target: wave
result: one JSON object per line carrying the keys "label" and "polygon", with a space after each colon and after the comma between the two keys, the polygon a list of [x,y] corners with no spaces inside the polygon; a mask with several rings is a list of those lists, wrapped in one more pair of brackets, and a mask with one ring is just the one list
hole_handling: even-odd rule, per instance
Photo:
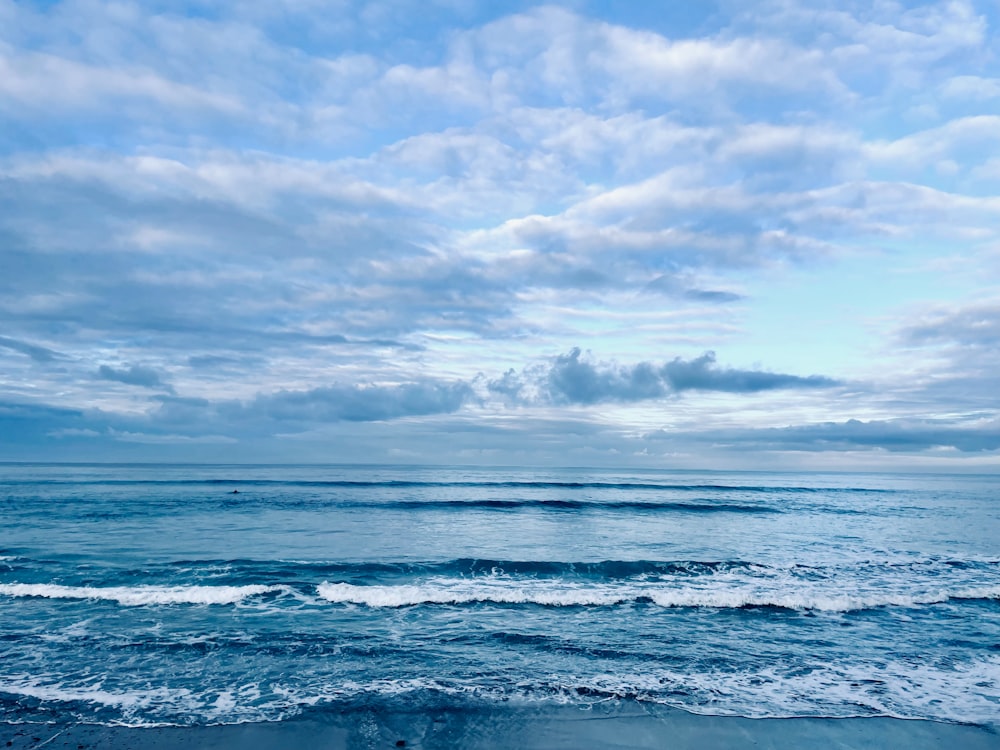
{"label": "wave", "polygon": [[59,563],[18,558],[18,566],[7,566],[0,584],[0,596],[113,601],[126,606],[170,604],[238,604],[249,598],[269,595],[253,604],[264,608],[346,602],[374,607],[483,603],[550,606],[617,606],[636,602],[664,607],[747,608],[776,608],[843,612],[889,606],[923,606],[952,600],[1000,599],[997,571],[1000,561],[943,559],[860,561],[829,567],[790,562],[776,565],[743,560],[612,560],[576,562],[466,558],[426,562],[351,562],[239,559],[225,560],[182,560],[134,569],[63,568]]}
{"label": "wave", "polygon": [[285,720],[305,716],[328,722],[357,722],[357,709],[379,713],[458,709],[488,713],[495,710],[586,707],[591,718],[617,715],[622,701],[635,702],[649,715],[658,715],[660,707],[706,715],[769,718],[812,717],[816,718],[883,717],[944,721],[998,728],[995,698],[1000,658],[988,656],[950,667],[888,658],[876,663],[854,660],[794,671],[780,665],[727,672],[693,667],[682,671],[653,665],[634,670],[528,675],[514,683],[506,675],[494,680],[427,675],[394,677],[368,676],[333,680],[303,672],[277,677],[270,683],[233,684],[231,678],[197,670],[197,682],[184,686],[175,674],[163,675],[162,683],[145,678],[110,685],[100,677],[81,683],[78,679],[22,674],[0,675],[0,709],[11,723],[29,724],[85,721],[95,725],[187,726]]}
{"label": "wave", "polygon": [[737,574],[753,578],[783,576],[792,578],[823,579],[843,576],[848,570],[875,581],[888,573],[895,577],[909,571],[922,576],[955,575],[954,571],[971,571],[994,577],[1000,564],[998,560],[963,560],[939,559],[909,560],[904,563],[866,560],[835,567],[822,567],[800,563],[774,565],[738,559],[718,560],[624,560],[578,561],[513,560],[483,558],[458,558],[439,562],[349,562],[224,560],[212,561],[176,561],[170,567],[185,571],[209,570],[214,573],[224,570],[255,576],[282,576],[294,578],[320,576],[344,578],[413,576],[446,578],[450,577],[519,576],[534,578],[547,578],[615,580],[634,578],[688,578]]}
{"label": "wave", "polygon": [[[614,579],[656,575],[697,576],[737,571],[762,572],[781,569],[761,563],[739,560],[612,560],[590,561],[518,560],[469,557],[431,562],[353,562],[240,558],[226,559],[181,559],[159,565],[127,570],[116,569],[108,572],[116,576],[137,577],[162,576],[218,576],[264,578],[296,578],[316,576],[407,576],[490,575],[505,574],[538,577],[581,577]],[[25,569],[53,567],[61,564],[56,560],[43,560],[17,557]],[[86,575],[95,576],[94,567],[86,567]],[[810,566],[794,565],[794,569],[813,570]]]}
{"label": "wave", "polygon": [[738,571],[749,573],[773,570],[769,565],[739,560],[704,561],[694,560],[663,561],[647,560],[609,560],[590,562],[522,561],[469,558],[460,558],[440,564],[419,566],[420,572],[443,575],[454,572],[472,574],[536,576],[570,578],[580,577],[604,579],[621,579],[654,576],[692,576],[711,575]]}
{"label": "wave", "polygon": [[[932,585],[958,584],[963,577],[969,585],[990,582],[997,576],[1000,559],[962,560],[934,558],[901,561],[865,559],[830,567],[791,562],[779,565],[736,559],[712,560],[611,560],[589,561],[523,560],[467,557],[441,561],[355,562],[237,558],[231,559],[185,559],[128,570],[116,569],[106,571],[101,583],[92,583],[101,572],[90,565],[81,570],[63,569],[59,574],[65,583],[67,576],[86,575],[90,587],[102,590],[125,582],[226,584],[231,587],[264,582],[300,585],[331,578],[346,582],[368,582],[375,578],[387,583],[395,579],[479,579],[501,576],[517,576],[528,580],[607,581],[665,579],[695,580],[721,576],[740,577],[748,581],[782,579],[789,583],[842,579],[846,575],[873,583],[894,581],[914,584],[919,580]],[[60,561],[32,559],[18,556],[15,565],[7,563],[7,573],[18,570],[39,572],[61,568]]]}
{"label": "wave", "polygon": [[792,486],[774,485],[750,485],[707,483],[605,482],[593,481],[519,480],[490,481],[461,480],[447,481],[425,480],[295,480],[259,479],[234,477],[202,479],[118,479],[82,480],[44,479],[26,481],[5,481],[4,485],[157,486],[225,486],[363,488],[497,488],[520,489],[579,489],[677,491],[770,493],[866,493],[889,494],[896,490],[881,488]]}
{"label": "wave", "polygon": [[1000,600],[1000,586],[984,586],[916,592],[855,594],[815,587],[761,589],[742,586],[694,587],[639,581],[616,585],[554,579],[515,579],[499,576],[468,579],[431,579],[420,583],[391,585],[362,585],[324,582],[314,587],[318,600],[289,585],[96,587],[49,584],[0,584],[0,594],[8,597],[112,601],[124,606],[193,605],[234,605],[251,598],[273,593],[303,601],[361,605],[373,608],[397,608],[424,605],[453,605],[487,604],[554,607],[608,607],[632,604],[648,604],[666,608],[744,609],[763,608],[846,612],[888,607],[917,607],[957,600]]}
{"label": "wave", "polygon": [[593,501],[542,499],[505,499],[501,500],[409,500],[363,503],[338,503],[339,507],[364,507],[395,508],[409,510],[432,509],[461,509],[510,510],[535,508],[545,510],[626,510],[650,513],[669,512],[709,513],[715,512],[756,513],[781,513],[781,509],[765,506],[729,503],[697,502],[615,501]]}
{"label": "wave", "polygon": [[993,586],[912,594],[874,594],[867,596],[849,595],[825,591],[766,592],[737,588],[710,589],[643,585],[616,586],[552,585],[547,582],[500,580],[472,581],[457,579],[449,581],[435,581],[417,585],[390,586],[324,582],[317,587],[318,596],[332,603],[364,605],[375,608],[395,608],[427,604],[458,605],[481,603],[567,607],[602,607],[644,602],[667,608],[708,608],[723,609],[768,608],[846,612],[892,606],[911,607],[943,603],[952,600],[1000,599],[1000,586]]}
{"label": "wave", "polygon": [[37,584],[14,583],[0,585],[0,594],[12,597],[33,597],[40,598],[113,601],[126,606],[162,605],[169,604],[235,604],[249,597],[282,591],[285,587],[260,585],[226,586],[161,586],[111,587],[71,586],[52,584]]}

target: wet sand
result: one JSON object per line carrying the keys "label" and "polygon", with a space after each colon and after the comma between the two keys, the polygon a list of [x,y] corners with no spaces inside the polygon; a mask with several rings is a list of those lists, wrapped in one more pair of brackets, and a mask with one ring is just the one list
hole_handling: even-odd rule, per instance
{"label": "wet sand", "polygon": [[132,728],[85,725],[0,724],[0,747],[88,750],[172,750],[179,747],[196,750],[263,750],[273,748],[384,749],[440,750],[575,750],[588,747],[595,750],[663,748],[689,750],[821,748],[856,749],[904,748],[911,750],[946,748],[969,750],[1000,749],[1000,732],[983,727],[883,718],[843,719],[751,719],[732,717],[698,716],[675,710],[650,711],[635,706],[583,709],[572,707],[533,709],[504,708],[487,712],[449,710],[430,713],[378,713],[367,711],[323,715],[281,722],[199,727]]}

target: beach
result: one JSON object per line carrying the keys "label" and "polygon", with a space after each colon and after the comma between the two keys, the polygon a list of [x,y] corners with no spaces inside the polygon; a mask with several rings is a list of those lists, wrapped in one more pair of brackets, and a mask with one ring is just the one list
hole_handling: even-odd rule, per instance
{"label": "beach", "polygon": [[1000,748],[1000,735],[982,727],[926,721],[885,718],[835,719],[798,718],[760,719],[693,715],[679,710],[651,710],[630,704],[582,710],[576,707],[555,707],[544,709],[501,709],[488,712],[446,711],[431,713],[389,713],[357,712],[280,722],[192,727],[115,727],[80,724],[61,727],[46,725],[4,725],[0,731],[0,743],[18,750],[33,748],[105,748],[109,750],[173,750],[180,747],[195,750],[264,750],[268,748],[387,749],[402,747],[418,750],[521,750],[622,749],[720,750],[808,748],[837,748],[843,750],[902,748],[917,750],[947,748],[982,750]]}

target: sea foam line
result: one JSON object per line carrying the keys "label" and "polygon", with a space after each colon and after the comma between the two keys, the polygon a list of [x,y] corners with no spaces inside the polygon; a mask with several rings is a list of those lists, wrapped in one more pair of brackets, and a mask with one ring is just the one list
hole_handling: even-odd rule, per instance
{"label": "sea foam line", "polygon": [[0,595],[15,597],[37,597],[41,598],[114,601],[125,606],[136,606],[166,604],[234,604],[252,596],[281,591],[283,587],[259,585],[229,586],[160,586],[112,587],[72,586],[52,584],[36,584],[15,583],[0,585]]}
{"label": "sea foam line", "polygon": [[912,607],[943,603],[950,600],[1000,599],[1000,586],[907,593],[872,594],[868,596],[846,595],[838,591],[808,590],[785,592],[743,588],[714,589],[645,585],[620,586],[554,585],[548,581],[483,581],[454,580],[429,582],[422,585],[359,585],[325,582],[317,587],[318,596],[331,603],[359,604],[374,608],[394,608],[427,604],[457,605],[477,603],[553,606],[611,606],[646,600],[665,608],[710,608],[729,609],[749,607],[777,607],[791,609],[845,612],[889,606]]}

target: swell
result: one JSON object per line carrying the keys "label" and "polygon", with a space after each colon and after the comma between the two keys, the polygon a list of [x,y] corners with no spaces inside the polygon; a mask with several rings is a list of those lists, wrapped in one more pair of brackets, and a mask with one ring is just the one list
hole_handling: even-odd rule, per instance
{"label": "swell", "polygon": [[109,568],[103,574],[89,564],[79,569],[55,559],[34,559],[24,556],[8,556],[1,573],[29,573],[34,577],[56,575],[63,579],[80,575],[92,582],[104,577],[106,587],[125,582],[184,579],[238,585],[252,584],[262,580],[280,583],[314,580],[331,576],[345,579],[512,576],[540,578],[607,580],[659,577],[684,579],[727,574],[749,577],[772,577],[782,575],[811,580],[838,578],[849,572],[874,581],[890,574],[894,579],[910,573],[925,580],[947,574],[956,575],[959,571],[990,579],[1000,575],[1000,560],[929,558],[899,562],[895,561],[861,560],[846,566],[825,567],[796,563],[778,566],[741,559],[707,560],[610,560],[588,561],[522,560],[467,557],[440,561],[357,562],[339,561],[271,560],[247,558],[221,559],[185,559],[133,569]]}
{"label": "swell", "polygon": [[[747,575],[764,574],[777,570],[763,564],[739,560],[679,560],[675,561],[629,560],[582,561],[578,562],[507,560],[483,558],[463,558],[434,562],[356,562],[232,559],[185,560],[133,569],[108,569],[103,572],[88,565],[81,568],[66,566],[55,560],[34,560],[18,557],[19,565],[0,572],[33,578],[32,583],[45,583],[55,576],[62,582],[77,581],[80,587],[92,586],[109,587],[157,582],[202,583],[209,581],[214,585],[238,586],[256,584],[263,580],[276,585],[315,582],[331,576],[343,580],[364,582],[379,579],[418,579],[438,577],[480,577],[517,576],[532,579],[550,579],[611,581],[645,577],[670,577],[689,578],[731,573]],[[800,565],[794,568],[805,575],[817,569]]]}
{"label": "swell", "polygon": [[661,513],[676,512],[699,513],[727,512],[732,513],[781,513],[780,509],[772,507],[722,502],[691,502],[621,501],[561,500],[553,499],[506,499],[502,500],[405,500],[370,503],[339,503],[338,507],[393,508],[405,510],[423,510],[428,509],[461,510],[473,509],[500,510],[536,509],[559,511],[615,510],[632,511],[642,513]]}
{"label": "swell", "polygon": [[490,481],[459,480],[453,481],[413,480],[286,480],[232,477],[201,479],[111,479],[77,480],[62,479],[6,480],[3,485],[28,485],[49,486],[70,485],[93,486],[213,486],[351,488],[501,488],[570,489],[649,490],[768,493],[815,493],[832,494],[855,493],[892,493],[896,490],[856,487],[829,487],[700,483],[611,482],[587,481],[524,480]]}

